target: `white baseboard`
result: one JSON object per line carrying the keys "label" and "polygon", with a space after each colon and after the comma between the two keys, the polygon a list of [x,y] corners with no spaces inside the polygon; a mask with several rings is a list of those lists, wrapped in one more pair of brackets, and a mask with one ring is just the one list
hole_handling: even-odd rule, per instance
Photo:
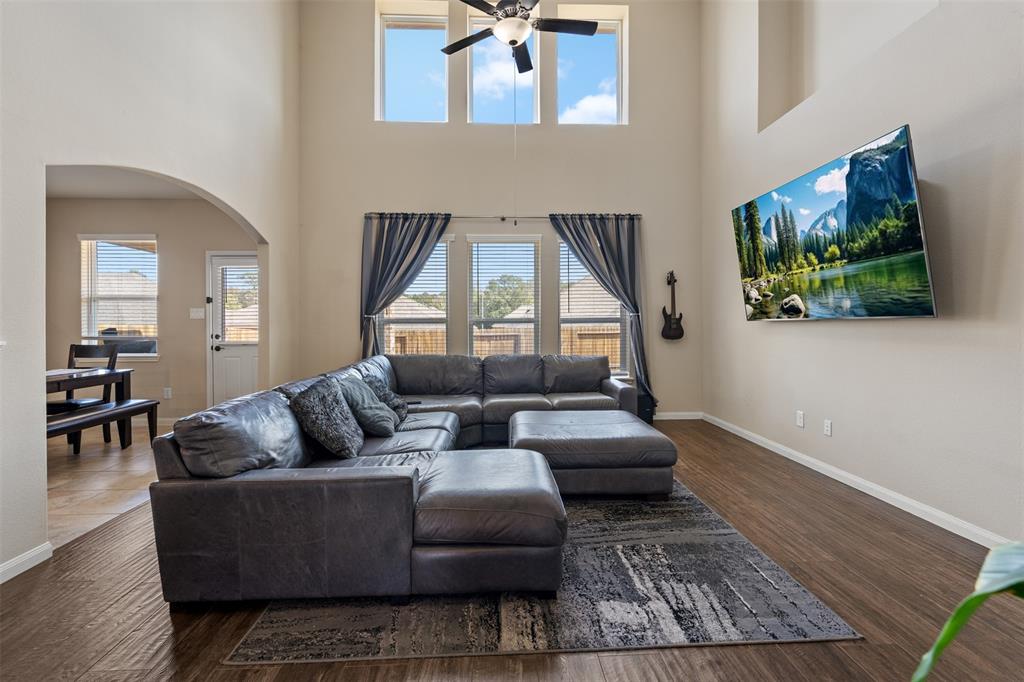
{"label": "white baseboard", "polygon": [[699,420],[703,418],[703,413],[698,411],[688,412],[656,412],[654,416],[654,421],[683,420]]}
{"label": "white baseboard", "polygon": [[0,583],[4,582],[52,557],[53,549],[52,544],[48,541],[42,544],[0,564]]}
{"label": "white baseboard", "polygon": [[986,547],[992,547],[1010,542],[1008,539],[964,520],[819,460],[712,415],[704,414],[704,420],[749,441],[892,505],[931,523]]}

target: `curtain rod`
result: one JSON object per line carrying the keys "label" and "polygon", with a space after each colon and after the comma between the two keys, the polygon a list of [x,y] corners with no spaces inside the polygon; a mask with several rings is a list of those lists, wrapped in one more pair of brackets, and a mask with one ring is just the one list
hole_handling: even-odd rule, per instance
{"label": "curtain rod", "polygon": [[472,220],[498,220],[503,222],[509,220],[549,220],[549,215],[537,216],[516,216],[494,215],[452,215],[451,219]]}

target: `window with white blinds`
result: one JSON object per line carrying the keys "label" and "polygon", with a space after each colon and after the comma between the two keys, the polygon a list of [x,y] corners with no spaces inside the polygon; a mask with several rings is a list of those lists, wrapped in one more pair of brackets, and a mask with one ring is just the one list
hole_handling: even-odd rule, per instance
{"label": "window with white blinds", "polygon": [[471,333],[470,354],[481,357],[498,354],[537,353],[539,348],[539,244],[535,241],[516,241],[476,240],[470,239],[470,285],[469,318]]}
{"label": "window with white blinds", "polygon": [[379,334],[386,354],[445,354],[447,350],[448,272],[448,243],[443,241],[436,245],[424,268],[414,281],[398,299],[389,306],[377,318]]}
{"label": "window with white blinds", "polygon": [[622,375],[629,374],[628,352],[629,348],[627,317],[620,303],[612,296],[591,276],[565,243],[560,243],[559,335],[560,339],[560,353],[567,354],[608,356],[611,373]]}
{"label": "window with white blinds", "polygon": [[220,265],[217,269],[215,301],[220,302],[221,344],[259,344],[259,272],[258,265],[254,264]]}
{"label": "window with white blinds", "polygon": [[154,237],[81,237],[80,241],[81,263],[81,328],[83,344],[118,344],[120,353],[153,354],[157,352],[157,336],[158,274],[157,243]]}

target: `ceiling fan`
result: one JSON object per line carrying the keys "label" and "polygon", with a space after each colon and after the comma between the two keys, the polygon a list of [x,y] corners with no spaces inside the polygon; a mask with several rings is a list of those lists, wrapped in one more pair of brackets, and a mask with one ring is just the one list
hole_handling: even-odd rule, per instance
{"label": "ceiling fan", "polygon": [[579,20],[550,18],[539,18],[530,20],[530,13],[541,0],[499,0],[495,6],[484,0],[460,0],[464,3],[496,19],[495,26],[485,29],[442,48],[443,53],[450,55],[492,36],[511,47],[519,74],[530,71],[533,67],[527,46],[527,41],[533,30],[593,36],[597,31],[599,22]]}

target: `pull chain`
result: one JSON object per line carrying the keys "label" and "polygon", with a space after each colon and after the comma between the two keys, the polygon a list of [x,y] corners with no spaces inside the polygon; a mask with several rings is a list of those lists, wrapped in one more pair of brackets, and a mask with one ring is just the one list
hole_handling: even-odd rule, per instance
{"label": "pull chain", "polygon": [[518,115],[517,97],[518,85],[518,67],[513,58],[513,147],[513,167],[512,190],[513,226],[518,227],[517,193],[518,177],[517,173],[518,151],[518,125],[517,121]]}

